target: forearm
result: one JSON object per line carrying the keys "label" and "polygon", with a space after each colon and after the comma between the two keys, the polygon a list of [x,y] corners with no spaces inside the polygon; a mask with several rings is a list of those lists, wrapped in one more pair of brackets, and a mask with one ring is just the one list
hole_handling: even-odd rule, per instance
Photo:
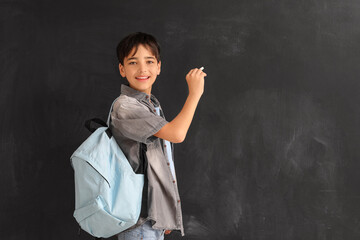
{"label": "forearm", "polygon": [[188,130],[192,121],[196,109],[201,96],[194,94],[189,94],[181,111],[172,121],[167,124],[158,132],[154,135],[156,136],[174,143],[178,143],[182,142],[185,138]]}
{"label": "forearm", "polygon": [[190,70],[186,77],[187,82],[189,90],[189,94],[183,107],[179,114],[175,118],[160,129],[155,135],[155,136],[169,141],[174,143],[178,143],[182,142],[185,138],[188,130],[192,121],[196,108],[201,97],[204,91],[204,77],[208,75],[203,72],[203,68],[198,69],[197,68]]}

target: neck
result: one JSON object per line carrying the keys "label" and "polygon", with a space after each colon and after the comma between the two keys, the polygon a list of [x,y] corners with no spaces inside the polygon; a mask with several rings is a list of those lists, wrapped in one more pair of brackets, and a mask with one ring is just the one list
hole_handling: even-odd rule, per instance
{"label": "neck", "polygon": [[149,95],[149,100],[151,96],[151,88],[147,89],[144,91],[144,92]]}

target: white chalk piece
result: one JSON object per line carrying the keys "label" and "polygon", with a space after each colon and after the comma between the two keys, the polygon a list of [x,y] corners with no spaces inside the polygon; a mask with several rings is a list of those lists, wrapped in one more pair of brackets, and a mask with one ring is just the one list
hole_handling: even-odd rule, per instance
{"label": "white chalk piece", "polygon": [[203,70],[204,68],[205,67],[201,67],[200,70]]}

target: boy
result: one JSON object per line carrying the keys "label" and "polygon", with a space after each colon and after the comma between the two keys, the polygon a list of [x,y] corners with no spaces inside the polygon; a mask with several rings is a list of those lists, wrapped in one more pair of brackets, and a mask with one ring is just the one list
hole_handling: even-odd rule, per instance
{"label": "boy", "polygon": [[162,112],[159,101],[151,93],[152,86],[161,70],[160,49],[159,45],[153,36],[145,33],[138,32],[129,35],[119,42],[117,49],[117,54],[119,61],[119,69],[121,76],[127,79],[129,85],[122,85],[120,98],[114,103],[110,127],[114,137],[128,159],[133,169],[136,173],[141,167],[139,148],[143,142],[147,148],[146,154],[147,160],[142,208],[137,224],[118,235],[118,240],[139,239],[161,239],[172,230],[179,230],[184,237],[181,207],[173,160],[173,143],[179,143],[184,140],[195,112],[197,105],[204,90],[204,78],[207,74],[197,68],[190,70],[186,76],[189,92],[187,99],[180,113],[170,122],[166,121]]}

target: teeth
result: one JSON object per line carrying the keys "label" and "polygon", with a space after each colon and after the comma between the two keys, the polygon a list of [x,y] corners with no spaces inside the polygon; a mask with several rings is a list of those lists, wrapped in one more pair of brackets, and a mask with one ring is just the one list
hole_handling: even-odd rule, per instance
{"label": "teeth", "polygon": [[147,79],[149,77],[137,77],[137,79]]}

